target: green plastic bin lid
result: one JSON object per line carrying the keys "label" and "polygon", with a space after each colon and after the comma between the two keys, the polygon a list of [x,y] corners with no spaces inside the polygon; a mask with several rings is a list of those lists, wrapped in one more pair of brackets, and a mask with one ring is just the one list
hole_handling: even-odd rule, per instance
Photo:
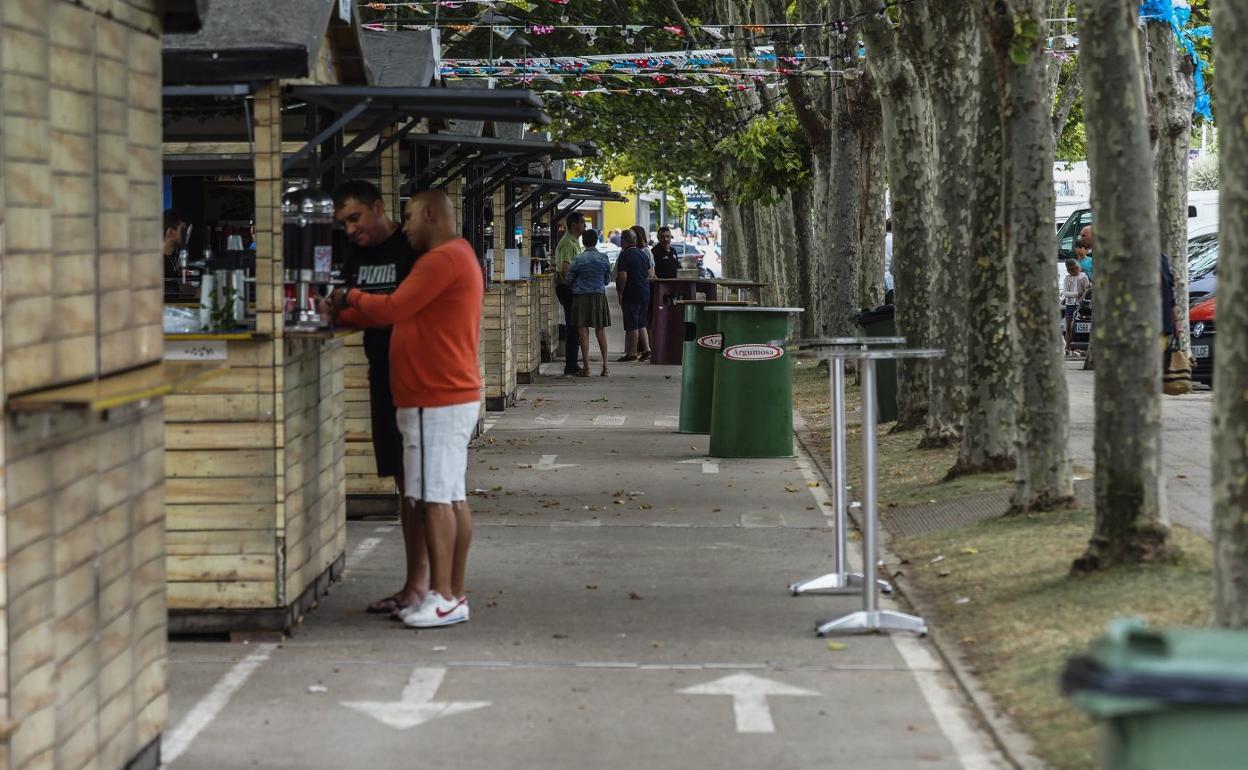
{"label": "green plastic bin lid", "polygon": [[1219,629],[1150,629],[1139,619],[1118,619],[1111,623],[1107,634],[1093,642],[1088,655],[1070,658],[1062,675],[1062,690],[1093,715],[1110,716],[1155,709],[1168,704],[1248,707],[1248,632]]}

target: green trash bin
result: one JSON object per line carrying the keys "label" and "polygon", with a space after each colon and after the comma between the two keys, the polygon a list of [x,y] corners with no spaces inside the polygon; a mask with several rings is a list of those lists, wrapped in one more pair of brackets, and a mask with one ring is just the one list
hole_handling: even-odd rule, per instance
{"label": "green trash bin", "polygon": [[707,308],[706,312],[720,314],[718,323],[722,348],[715,366],[709,453],[713,457],[736,458],[790,457],[793,453],[792,418],[792,363],[781,342],[789,337],[791,315],[803,311],[795,308],[733,307],[718,305]]}
{"label": "green trash bin", "polygon": [[[898,417],[897,394],[898,390],[897,361],[893,359],[876,361],[877,422],[896,422]],[[883,305],[871,310],[862,312],[856,319],[856,323],[860,330],[859,337],[883,338],[896,336],[895,309],[893,305]]]}
{"label": "green trash bin", "polygon": [[1112,622],[1108,635],[1093,642],[1089,655],[1070,658],[1062,675],[1062,689],[1081,708],[1100,722],[1100,767],[1104,770],[1173,770],[1178,767],[1205,770],[1236,770],[1248,766],[1248,632],[1219,629],[1148,630],[1140,621],[1122,620]]}
{"label": "green trash bin", "polygon": [[753,303],[741,301],[684,300],[677,303],[683,307],[684,319],[684,338],[682,356],[682,377],[678,432],[690,434],[710,434],[715,368],[721,347],[718,329],[719,313],[705,311],[707,306],[746,306]]}

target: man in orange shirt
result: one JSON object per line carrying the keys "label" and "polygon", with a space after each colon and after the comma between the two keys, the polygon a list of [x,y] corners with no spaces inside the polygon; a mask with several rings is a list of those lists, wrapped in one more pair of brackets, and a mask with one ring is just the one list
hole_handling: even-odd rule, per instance
{"label": "man in orange shirt", "polygon": [[403,609],[398,615],[409,627],[426,628],[458,624],[470,619],[465,588],[466,562],[474,528],[465,489],[468,444],[478,421],[481,391],[478,351],[484,284],[480,265],[470,244],[458,235],[453,206],[444,192],[434,191],[418,193],[409,201],[404,231],[413,250],[423,255],[397,289],[390,295],[370,294],[356,290],[334,292],[333,303],[343,324],[362,326],[393,326],[390,348],[391,387],[404,444],[405,494],[417,511],[424,502],[424,532],[430,561],[431,589],[420,604]]}

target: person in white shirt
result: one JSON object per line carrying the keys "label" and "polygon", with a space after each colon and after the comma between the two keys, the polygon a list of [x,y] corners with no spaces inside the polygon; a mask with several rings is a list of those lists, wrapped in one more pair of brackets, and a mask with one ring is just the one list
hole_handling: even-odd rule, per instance
{"label": "person in white shirt", "polygon": [[1087,275],[1083,273],[1078,261],[1072,258],[1065,261],[1068,274],[1063,277],[1062,296],[1064,325],[1065,329],[1065,352],[1068,356],[1072,354],[1073,325],[1074,313],[1080,302],[1090,287],[1091,283]]}

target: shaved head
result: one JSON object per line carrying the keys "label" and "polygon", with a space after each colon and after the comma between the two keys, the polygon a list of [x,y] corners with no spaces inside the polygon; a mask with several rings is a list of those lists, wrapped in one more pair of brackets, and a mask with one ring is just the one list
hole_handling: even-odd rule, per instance
{"label": "shaved head", "polygon": [[407,205],[404,231],[412,248],[422,253],[457,237],[454,207],[448,195],[443,190],[431,190],[417,193],[410,198]]}

